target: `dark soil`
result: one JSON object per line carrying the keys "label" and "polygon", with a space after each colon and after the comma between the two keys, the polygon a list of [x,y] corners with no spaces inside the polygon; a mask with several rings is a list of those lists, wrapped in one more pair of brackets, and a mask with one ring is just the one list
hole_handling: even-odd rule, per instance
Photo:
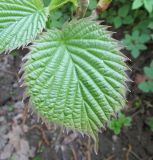
{"label": "dark soil", "polygon": [[[20,86],[18,82],[19,79],[18,74],[22,61],[21,63],[22,56],[28,51],[20,51],[19,56],[5,55],[0,55],[0,127],[0,160],[20,160],[20,159],[25,160],[31,159],[36,160],[153,160],[153,132],[151,132],[147,124],[147,119],[153,115],[153,93],[144,93],[140,91],[137,87],[137,83],[138,75],[144,76],[143,71],[143,67],[149,64],[153,55],[151,52],[153,50],[153,46],[149,45],[147,53],[142,54],[138,59],[128,63],[132,67],[132,72],[133,73],[129,72],[129,76],[136,82],[128,85],[132,92],[127,95],[129,101],[124,113],[132,117],[132,126],[128,127],[123,127],[121,134],[118,136],[114,135],[113,132],[108,129],[99,135],[99,146],[98,155],[91,154],[93,146],[92,143],[88,137],[82,138],[82,136],[77,133],[70,132],[68,135],[62,132],[63,130],[59,128],[56,129],[53,124],[49,132],[43,124],[37,123],[37,119],[35,114],[30,116],[23,127],[22,122],[24,107],[22,102],[22,98],[24,89],[19,87]],[[19,140],[20,144],[23,139],[27,141],[29,146],[29,150],[34,150],[31,154],[28,152],[30,154],[25,155],[15,159],[14,157],[19,157],[19,153],[14,149],[8,151],[12,152],[2,156],[6,147],[10,142],[10,139],[6,139],[4,135],[8,135],[8,133],[15,134],[13,133],[19,131],[19,127],[22,133],[20,133]],[[23,152],[20,145],[19,151]],[[4,159],[1,157],[7,157]]]}

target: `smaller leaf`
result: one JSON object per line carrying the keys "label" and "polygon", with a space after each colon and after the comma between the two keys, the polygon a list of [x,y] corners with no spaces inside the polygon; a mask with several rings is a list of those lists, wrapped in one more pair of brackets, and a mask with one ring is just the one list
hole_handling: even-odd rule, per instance
{"label": "smaller leaf", "polygon": [[151,0],[144,0],[144,6],[146,10],[150,13],[152,12],[153,8],[153,1]]}
{"label": "smaller leaf", "polygon": [[131,52],[131,53],[134,58],[138,58],[139,54],[140,56],[140,52],[137,48],[133,48]]}
{"label": "smaller leaf", "polygon": [[153,29],[153,21],[151,21],[148,26],[150,29]]}
{"label": "smaller leaf", "polygon": [[145,74],[151,78],[153,79],[153,60],[150,66],[151,67],[145,67],[144,70]]}
{"label": "smaller leaf", "polygon": [[125,5],[119,9],[118,14],[120,17],[126,17],[128,15],[130,7],[129,5]]}
{"label": "smaller leaf", "polygon": [[126,117],[124,122],[124,126],[131,126],[131,121],[132,121],[131,117]]}
{"label": "smaller leaf", "polygon": [[116,17],[115,16],[114,21],[115,28],[117,28],[121,27],[122,23],[122,19],[120,17]]}
{"label": "smaller leaf", "polygon": [[123,21],[124,24],[132,24],[134,20],[132,16],[130,15],[128,16],[126,16]]}
{"label": "smaller leaf", "polygon": [[140,37],[139,36],[139,40],[141,43],[145,43],[150,40],[150,35],[149,35],[146,33],[142,33]]}
{"label": "smaller leaf", "polygon": [[149,82],[144,82],[140,83],[138,87],[140,87],[138,88],[145,92],[153,92],[153,81],[147,81]]}
{"label": "smaller leaf", "polygon": [[153,133],[153,117],[151,117],[150,119],[149,117],[148,123],[147,123],[150,128],[150,129]]}
{"label": "smaller leaf", "polygon": [[134,0],[132,7],[132,9],[136,9],[140,8],[143,4],[143,1],[141,0]]}
{"label": "smaller leaf", "polygon": [[116,120],[114,117],[108,126],[110,130],[111,129],[116,135],[120,134],[121,130],[123,126],[127,126],[127,127],[131,125],[131,121],[132,121],[131,117],[126,117],[123,113],[119,113],[118,117]]}

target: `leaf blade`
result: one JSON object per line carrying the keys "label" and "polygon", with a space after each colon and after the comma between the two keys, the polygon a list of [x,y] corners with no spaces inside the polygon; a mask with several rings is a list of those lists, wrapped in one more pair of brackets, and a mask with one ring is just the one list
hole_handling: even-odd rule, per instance
{"label": "leaf blade", "polygon": [[109,120],[110,116],[121,109],[125,104],[124,96],[126,91],[125,87],[126,75],[124,71],[126,68],[123,55],[119,52],[117,42],[111,39],[109,32],[99,25],[94,22],[87,19],[83,19],[81,20],[75,20],[64,26],[62,31],[56,30],[52,30],[47,33],[44,33],[44,36],[33,45],[31,53],[26,57],[28,62],[24,65],[25,73],[24,75],[25,79],[25,83],[28,87],[27,92],[31,97],[31,101],[40,115],[47,118],[48,120],[72,129],[91,135],[96,141],[98,136],[98,132],[103,125]]}
{"label": "leaf blade", "polygon": [[45,25],[49,12],[47,8],[44,8],[43,4],[41,0],[31,0],[33,1],[28,0],[24,0],[20,1],[16,0],[10,0],[6,1],[4,0],[0,0],[0,52],[2,52],[6,50],[12,50],[28,43],[36,37],[38,33],[40,33],[45,26]]}

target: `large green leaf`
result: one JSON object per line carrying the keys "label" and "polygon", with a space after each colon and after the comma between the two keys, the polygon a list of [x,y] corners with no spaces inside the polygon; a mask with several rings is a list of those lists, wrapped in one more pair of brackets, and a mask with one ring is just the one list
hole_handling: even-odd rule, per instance
{"label": "large green leaf", "polygon": [[73,6],[77,6],[77,0],[52,0],[50,4],[50,10],[53,10],[58,8],[69,2],[71,2],[75,5]]}
{"label": "large green leaf", "polygon": [[124,99],[126,90],[125,83],[127,78],[125,72],[126,66],[124,62],[124,57],[118,48],[118,43],[110,37],[110,33],[106,31],[105,26],[101,26],[94,22],[87,19],[82,19],[77,21],[73,21],[65,25],[62,30],[53,29],[43,34],[43,36],[32,45],[30,53],[25,58],[27,60],[24,66],[25,74],[24,72],[25,83],[27,86],[27,94],[31,96],[31,102],[38,113],[47,120],[81,132],[89,134],[96,140],[98,135],[97,133],[100,129],[109,120],[111,115],[120,110],[126,104]]}
{"label": "large green leaf", "polygon": [[30,42],[34,39],[39,32],[41,32],[44,27],[49,13],[49,9],[48,8],[44,8],[43,4],[41,0],[0,0],[0,53],[6,50],[11,50],[17,48]]}

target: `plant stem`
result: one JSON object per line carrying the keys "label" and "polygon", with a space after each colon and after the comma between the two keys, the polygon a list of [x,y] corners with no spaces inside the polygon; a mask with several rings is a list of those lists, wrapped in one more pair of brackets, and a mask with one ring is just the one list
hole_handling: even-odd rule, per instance
{"label": "plant stem", "polygon": [[105,11],[106,9],[107,11],[107,9],[112,1],[113,0],[99,0],[99,1],[95,10],[93,11],[91,17],[90,15],[91,19],[97,19],[99,14]]}
{"label": "plant stem", "polygon": [[77,18],[81,18],[85,16],[87,9],[89,5],[90,0],[80,0],[80,6],[77,11],[76,16]]}

